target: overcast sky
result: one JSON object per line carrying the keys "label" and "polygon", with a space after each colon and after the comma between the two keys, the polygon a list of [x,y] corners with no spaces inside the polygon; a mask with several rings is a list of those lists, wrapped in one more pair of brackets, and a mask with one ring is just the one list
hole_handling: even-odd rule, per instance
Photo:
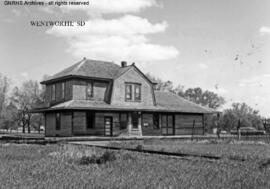
{"label": "overcast sky", "polygon": [[[227,103],[224,108],[229,107],[232,102],[245,102],[254,108],[260,110],[261,114],[270,117],[270,0],[152,0],[90,0],[90,7],[38,7],[4,6],[2,0],[0,8],[0,72],[8,76],[13,80],[13,84],[19,85],[22,81],[30,79],[40,80],[44,74],[51,75],[77,62],[83,58],[113,61],[117,63],[124,59],[129,63],[135,62],[142,71],[164,79],[173,81],[175,85],[181,84],[187,87],[199,87],[213,91],[225,97]],[[87,20],[86,27],[33,27],[28,23],[32,20]]]}

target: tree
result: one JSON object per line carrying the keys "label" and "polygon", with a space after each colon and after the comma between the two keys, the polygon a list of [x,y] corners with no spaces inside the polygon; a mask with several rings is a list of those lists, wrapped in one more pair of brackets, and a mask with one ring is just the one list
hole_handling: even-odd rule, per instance
{"label": "tree", "polygon": [[183,97],[187,99],[196,103],[197,104],[201,104],[202,100],[202,93],[203,93],[201,88],[197,87],[198,88],[191,88],[187,89],[184,93],[184,96]]}
{"label": "tree", "polygon": [[172,93],[177,94],[179,94],[177,93],[182,94],[184,89],[184,86],[180,85],[178,85],[175,89],[173,83],[173,82],[169,80],[165,81],[162,80],[162,79],[155,77],[148,73],[145,75],[152,81],[157,83],[155,87],[155,90],[162,91],[172,92]]}
{"label": "tree", "polygon": [[175,89],[172,82],[168,80],[169,81],[164,81],[159,78],[153,76],[148,73],[145,75],[151,80],[157,83],[155,90],[166,91],[171,92],[180,96],[197,104],[211,108],[216,109],[220,108],[224,103],[225,105],[225,99],[217,94],[208,90],[204,91],[199,87],[193,88],[189,88],[185,90],[183,89],[186,88],[182,85],[178,85]]}
{"label": "tree", "polygon": [[24,82],[20,88],[16,87],[13,89],[12,98],[11,98],[13,103],[17,106],[19,110],[18,113],[18,117],[19,121],[23,128],[23,133],[25,133],[25,128],[27,125],[28,131],[29,134],[30,132],[30,124],[32,113],[29,111],[33,108],[43,103],[44,99],[43,100],[42,90],[39,85],[37,81],[30,80],[25,82]]}
{"label": "tree", "polygon": [[31,120],[31,123],[32,127],[40,133],[41,129],[41,126],[44,122],[44,117],[39,114],[40,113],[34,113],[36,114],[32,114],[31,118],[30,122]]}
{"label": "tree", "polygon": [[270,132],[270,118],[264,118],[263,121],[264,129],[268,132]]}
{"label": "tree", "polygon": [[233,103],[232,106],[232,108],[224,110],[222,118],[222,122],[223,128],[227,130],[236,129],[239,121],[240,119],[240,123],[241,127],[253,127],[257,129],[263,129],[263,126],[262,119],[259,114],[259,111],[255,110],[249,106],[245,103]]}
{"label": "tree", "polygon": [[10,84],[10,80],[5,76],[0,73],[0,126],[3,127],[8,125],[6,124],[5,123],[7,114],[6,109],[8,101],[8,92]]}
{"label": "tree", "polygon": [[217,94],[213,92],[207,90],[203,93],[202,98],[202,103],[200,103],[204,106],[207,106],[211,108],[216,109],[220,108],[221,106],[225,104],[225,99]]}
{"label": "tree", "polygon": [[1,120],[1,128],[4,129],[9,130],[18,128],[17,127],[17,111],[18,111],[16,106],[14,104],[10,103],[10,104],[6,106],[4,110],[2,112],[2,116],[3,116]]}
{"label": "tree", "polygon": [[1,116],[2,111],[3,110],[7,100],[7,95],[10,83],[10,80],[5,76],[3,76],[0,72],[0,114]]}
{"label": "tree", "polygon": [[180,94],[179,95],[189,100],[194,102],[194,103],[209,107],[209,108],[216,109],[220,107],[225,103],[225,99],[223,97],[219,96],[215,93],[207,90],[205,91],[204,91],[199,87],[195,88],[191,88],[187,89],[184,93]]}

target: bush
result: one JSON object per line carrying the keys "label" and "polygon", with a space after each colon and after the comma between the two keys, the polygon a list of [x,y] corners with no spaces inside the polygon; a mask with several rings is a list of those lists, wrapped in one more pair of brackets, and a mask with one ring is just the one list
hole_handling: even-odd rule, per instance
{"label": "bush", "polygon": [[139,144],[138,144],[135,149],[139,151],[142,151],[143,149],[143,145]]}
{"label": "bush", "polygon": [[228,131],[232,130],[233,129],[237,129],[239,122],[240,119],[240,127],[253,127],[257,129],[263,129],[263,124],[261,118],[259,114],[259,111],[255,110],[246,104],[244,103],[233,103],[232,106],[232,108],[224,110],[223,112],[223,116],[221,118],[221,122],[222,128]]}
{"label": "bush", "polygon": [[116,158],[115,153],[108,151],[105,152],[105,153],[100,156],[93,155],[91,156],[82,156],[79,161],[79,164],[83,165],[94,164],[104,164],[109,161],[113,161],[117,159]]}
{"label": "bush", "polygon": [[116,160],[116,156],[114,152],[110,151],[106,151],[101,157],[100,160],[101,158],[104,162],[105,163],[108,161],[112,161]]}

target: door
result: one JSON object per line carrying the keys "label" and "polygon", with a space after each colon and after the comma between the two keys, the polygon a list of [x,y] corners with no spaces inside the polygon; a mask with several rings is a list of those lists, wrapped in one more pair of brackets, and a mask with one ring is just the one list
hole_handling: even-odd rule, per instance
{"label": "door", "polygon": [[174,119],[173,115],[167,114],[165,114],[161,116],[161,120],[162,132],[163,135],[174,135]]}
{"label": "door", "polygon": [[128,114],[126,113],[119,113],[119,119],[120,125],[120,129],[126,129],[128,124]]}
{"label": "door", "polygon": [[112,127],[112,119],[113,121],[112,117],[107,116],[107,117],[104,118],[104,122],[105,126],[104,124],[105,132],[105,136],[112,136],[113,133],[112,130],[113,132]]}
{"label": "door", "polygon": [[140,116],[138,112],[134,112],[131,114],[132,120],[132,128],[134,129],[138,129],[139,122],[139,118]]}

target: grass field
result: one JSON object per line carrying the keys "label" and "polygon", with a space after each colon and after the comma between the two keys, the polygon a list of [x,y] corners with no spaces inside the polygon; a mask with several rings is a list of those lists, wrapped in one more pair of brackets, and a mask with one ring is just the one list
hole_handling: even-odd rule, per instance
{"label": "grass field", "polygon": [[[231,155],[240,153],[240,155],[261,153],[260,155],[252,156],[245,161],[236,161],[225,158],[221,160],[208,160],[201,158],[175,158],[164,156],[146,154],[142,154],[138,152],[114,151],[106,151],[102,149],[64,144],[60,145],[26,145],[4,144],[0,145],[0,188],[90,188],[206,188],[270,188],[270,164],[269,157],[270,148],[268,145],[248,144],[216,144],[173,142],[162,142],[152,141],[150,142],[145,142],[144,147],[155,148],[160,148],[174,150],[190,150],[194,153],[214,153]],[[104,161],[97,161],[102,157]]]}
{"label": "grass field", "polygon": [[188,154],[217,156],[225,158],[238,159],[254,160],[261,159],[270,158],[270,145],[259,142],[252,142],[231,140],[227,141],[219,141],[213,140],[215,141],[207,140],[199,141],[191,142],[193,141],[165,140],[144,140],[142,141],[134,141],[116,142],[112,142],[108,145],[113,146],[122,147],[137,148],[139,147],[146,150],[151,150],[167,152],[176,152]]}

